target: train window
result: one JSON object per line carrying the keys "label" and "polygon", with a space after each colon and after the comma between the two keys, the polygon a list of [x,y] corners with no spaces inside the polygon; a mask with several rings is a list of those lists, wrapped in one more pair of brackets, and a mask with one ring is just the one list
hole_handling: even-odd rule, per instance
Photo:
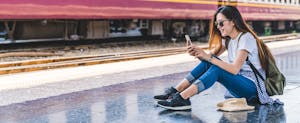
{"label": "train window", "polygon": [[140,28],[146,28],[146,30],[149,26],[149,24],[148,20],[140,20]]}
{"label": "train window", "polygon": [[118,32],[125,32],[126,31],[125,28],[126,27],[124,23],[122,23],[122,20],[114,20],[110,21],[110,31],[111,33]]}
{"label": "train window", "polygon": [[141,36],[142,34],[140,30],[139,24],[139,20],[135,19],[133,20],[111,20],[110,23],[110,37],[120,37],[137,36]]}
{"label": "train window", "polygon": [[7,33],[4,25],[4,22],[0,22],[0,41],[6,40]]}

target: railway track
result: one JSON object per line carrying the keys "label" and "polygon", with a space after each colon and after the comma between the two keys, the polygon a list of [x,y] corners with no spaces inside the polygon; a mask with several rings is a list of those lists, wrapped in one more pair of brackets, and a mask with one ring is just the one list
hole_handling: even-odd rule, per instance
{"label": "railway track", "polygon": [[[26,61],[10,62],[0,63],[0,74],[7,74],[25,72],[42,70],[58,68],[70,67],[81,66],[91,65],[116,62],[132,60],[139,59],[155,57],[171,55],[173,55],[187,52],[185,47],[181,47],[179,48],[172,48],[157,50],[151,50],[135,52],[116,53],[97,55],[80,56],[74,57],[70,57],[54,58],[48,59],[30,60]],[[281,34],[283,35],[279,35],[260,37],[260,38],[266,42],[276,41],[280,41],[290,39],[295,39],[299,38],[298,34]],[[202,46],[202,48],[207,48],[207,46]]]}

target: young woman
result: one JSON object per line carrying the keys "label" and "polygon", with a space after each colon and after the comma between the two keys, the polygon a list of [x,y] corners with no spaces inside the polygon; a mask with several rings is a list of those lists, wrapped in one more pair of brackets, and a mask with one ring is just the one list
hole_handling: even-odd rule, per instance
{"label": "young woman", "polygon": [[[164,93],[166,94],[154,96],[154,99],[158,100],[158,105],[164,108],[174,110],[182,110],[191,109],[191,103],[189,98],[211,87],[215,82],[219,82],[227,89],[228,93],[224,98],[233,97],[240,98],[244,97],[249,101],[257,100],[263,104],[270,104],[276,102],[281,103],[277,100],[275,101],[268,96],[263,81],[256,82],[255,76],[251,68],[246,62],[247,57],[252,64],[257,68],[261,75],[265,75],[265,63],[264,54],[261,49],[264,48],[269,57],[273,60],[275,60],[267,47],[249,27],[242,17],[239,11],[234,6],[225,6],[219,8],[214,15],[210,27],[210,34],[209,45],[210,53],[207,53],[197,46],[191,45],[187,48],[189,54],[200,59],[201,63],[192,70],[176,87],[172,87]],[[221,60],[216,56],[221,55],[226,49],[228,52],[229,63]],[[259,86],[262,91],[256,90]]]}

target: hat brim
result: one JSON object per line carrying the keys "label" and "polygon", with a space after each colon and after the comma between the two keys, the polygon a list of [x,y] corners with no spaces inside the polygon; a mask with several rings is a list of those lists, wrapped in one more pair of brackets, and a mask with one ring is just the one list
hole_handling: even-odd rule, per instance
{"label": "hat brim", "polygon": [[244,106],[242,107],[218,107],[219,110],[232,112],[233,111],[241,111],[252,110],[256,107],[252,106]]}

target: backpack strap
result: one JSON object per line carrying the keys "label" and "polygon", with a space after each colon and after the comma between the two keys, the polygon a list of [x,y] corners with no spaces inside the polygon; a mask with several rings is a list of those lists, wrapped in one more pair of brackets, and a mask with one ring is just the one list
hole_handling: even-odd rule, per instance
{"label": "backpack strap", "polygon": [[[261,80],[265,81],[265,79],[263,77],[258,71],[255,67],[250,61],[247,55],[246,61],[247,63],[255,74],[256,78],[257,78],[257,74],[259,76]],[[265,58],[266,62],[268,62],[267,57],[268,57],[266,53],[263,54],[265,54]],[[267,73],[268,72],[267,69],[268,69],[268,65],[265,66],[267,67],[265,72]]]}
{"label": "backpack strap", "polygon": [[228,49],[229,40],[227,38],[225,41],[225,48]]}
{"label": "backpack strap", "polygon": [[246,60],[247,63],[253,71],[255,73],[255,77],[257,74],[264,82],[264,78],[263,77],[258,71],[253,64],[249,61],[248,56]]}
{"label": "backpack strap", "polygon": [[[225,46],[227,50],[228,48],[228,47],[230,40],[226,39],[225,42]],[[239,42],[240,38],[246,33],[244,32],[240,32],[243,34],[240,34],[238,38],[238,42]],[[238,43],[238,44],[239,44],[240,43]]]}
{"label": "backpack strap", "polygon": [[265,81],[262,76],[255,67],[249,60],[247,56],[246,63],[247,61],[247,63],[250,67],[254,73],[258,87],[258,89],[262,94],[263,92],[259,83],[258,77],[256,76],[259,76],[261,80]]}

